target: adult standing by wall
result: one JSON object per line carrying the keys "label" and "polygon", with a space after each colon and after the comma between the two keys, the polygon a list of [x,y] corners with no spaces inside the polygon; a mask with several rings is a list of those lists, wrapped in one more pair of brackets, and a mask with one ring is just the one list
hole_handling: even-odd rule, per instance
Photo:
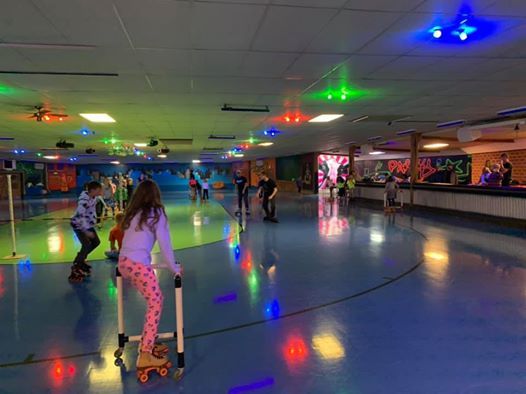
{"label": "adult standing by wall", "polygon": [[500,165],[501,165],[500,170],[503,176],[502,181],[502,186],[510,186],[512,179],[512,172],[513,166],[509,159],[509,157],[507,153],[503,153],[501,156],[501,160]]}

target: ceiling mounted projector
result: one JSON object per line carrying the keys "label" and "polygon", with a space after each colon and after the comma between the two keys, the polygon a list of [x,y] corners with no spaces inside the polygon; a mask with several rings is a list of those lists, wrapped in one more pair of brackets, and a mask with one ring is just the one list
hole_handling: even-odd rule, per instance
{"label": "ceiling mounted projector", "polygon": [[74,143],[69,143],[64,140],[60,140],[56,143],[56,147],[62,149],[67,149],[74,148]]}
{"label": "ceiling mounted projector", "polygon": [[96,152],[95,149],[91,148],[88,148],[85,150],[86,154],[94,154]]}
{"label": "ceiling mounted projector", "polygon": [[157,139],[153,138],[151,138],[148,144],[149,147],[154,147],[158,145],[159,143],[159,141]]}
{"label": "ceiling mounted projector", "polygon": [[159,154],[168,154],[170,151],[171,150],[167,147],[162,147],[164,148],[159,148],[158,151]]}

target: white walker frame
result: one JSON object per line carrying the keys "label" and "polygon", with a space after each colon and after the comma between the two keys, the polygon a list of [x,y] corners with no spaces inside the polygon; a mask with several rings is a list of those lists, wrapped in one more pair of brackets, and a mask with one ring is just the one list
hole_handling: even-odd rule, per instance
{"label": "white walker frame", "polygon": [[[177,370],[175,374],[176,379],[180,379],[183,374],[185,365],[184,358],[183,306],[182,293],[182,278],[180,264],[176,263],[179,269],[174,278],[175,307],[176,317],[176,331],[157,334],[159,339],[170,339],[175,338],[177,347]],[[117,266],[116,271],[117,297],[118,317],[118,348],[114,353],[115,359],[115,365],[119,366],[123,365],[123,361],[121,357],[123,355],[125,344],[129,342],[140,342],[142,338],[141,335],[126,336],[125,331],[124,312],[123,291],[123,278]],[[163,268],[158,265],[152,265],[153,269]]]}

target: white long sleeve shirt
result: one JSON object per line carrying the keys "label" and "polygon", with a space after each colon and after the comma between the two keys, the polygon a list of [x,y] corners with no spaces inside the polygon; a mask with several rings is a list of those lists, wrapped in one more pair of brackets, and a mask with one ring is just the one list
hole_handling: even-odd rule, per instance
{"label": "white long sleeve shirt", "polygon": [[120,256],[125,257],[135,262],[141,263],[145,265],[151,265],[151,252],[156,241],[158,242],[162,257],[162,261],[172,272],[176,272],[175,259],[172,246],[168,222],[165,215],[161,214],[158,222],[155,227],[155,231],[153,233],[147,224],[142,225],[142,230],[138,229],[138,225],[140,217],[140,212],[132,220],[128,229],[125,230]]}

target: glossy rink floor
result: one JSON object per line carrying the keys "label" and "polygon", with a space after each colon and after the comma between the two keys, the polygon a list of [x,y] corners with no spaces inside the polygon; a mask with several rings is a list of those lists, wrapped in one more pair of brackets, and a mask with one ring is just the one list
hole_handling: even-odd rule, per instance
{"label": "glossy rink floor", "polygon": [[[114,266],[106,262],[95,263],[92,281],[76,287],[67,283],[68,265],[60,264],[0,266],[0,393],[132,393],[136,392],[227,393],[526,393],[526,251],[525,232],[443,215],[401,215],[386,217],[381,210],[358,205],[342,208],[315,196],[281,195],[277,205],[281,224],[265,223],[258,209],[243,223],[246,230],[237,237],[234,232],[222,241],[175,252],[184,265],[185,346],[187,367],[182,381],[155,377],[143,387],[136,382],[134,363],[137,345],[130,345],[125,352],[125,368],[113,366],[117,332]],[[137,294],[125,288],[127,332],[136,335],[140,330],[144,308]],[[166,272],[159,273],[165,296],[165,313],[161,331],[173,331],[173,282]],[[225,195],[221,203],[232,212],[233,196]]]}
{"label": "glossy rink floor", "polygon": [[[72,262],[81,245],[71,230],[70,219],[74,212],[76,204],[75,199],[58,199],[43,201],[30,201],[17,204],[15,218],[23,220],[17,223],[16,230],[18,251],[26,256],[32,264],[67,262]],[[213,201],[203,204],[180,199],[175,203],[175,198],[169,198],[165,207],[170,220],[174,248],[179,249],[198,246],[228,238],[231,232],[239,232],[238,225],[217,201]],[[10,226],[4,221],[8,218],[8,210],[6,205],[0,218],[5,224],[0,226],[0,256],[9,255],[12,247]],[[109,217],[102,221],[98,234],[102,242],[106,241],[114,222],[113,218]],[[105,259],[104,251],[108,249],[108,245],[104,244],[93,252],[89,259]],[[184,196],[184,193],[173,193],[170,197]],[[5,260],[0,260],[0,264],[12,263]]]}

